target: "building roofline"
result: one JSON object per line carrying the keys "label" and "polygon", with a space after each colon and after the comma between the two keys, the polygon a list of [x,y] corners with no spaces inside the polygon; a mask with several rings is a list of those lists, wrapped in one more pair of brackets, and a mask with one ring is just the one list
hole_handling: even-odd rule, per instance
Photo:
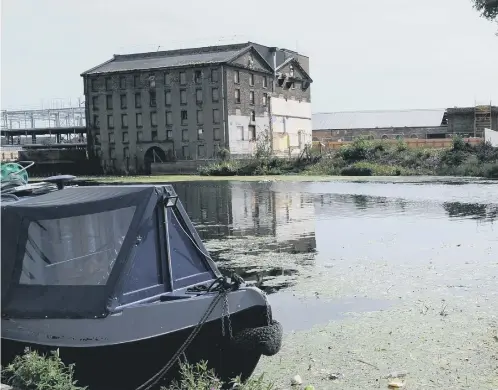
{"label": "building roofline", "polygon": [[322,112],[317,112],[313,113],[313,115],[318,114],[329,114],[352,113],[375,113],[398,112],[403,112],[426,111],[445,111],[449,109],[445,108],[418,108],[416,109],[397,109],[387,110],[389,109],[381,110],[346,110],[342,111]]}
{"label": "building roofline", "polygon": [[296,56],[294,59],[301,69],[307,76],[311,82],[311,79],[305,70],[300,65],[297,56],[308,57],[288,49],[274,47],[270,47],[249,41],[242,43],[236,43],[221,45],[204,46],[191,48],[176,49],[160,51],[123,54],[114,54],[112,58],[104,62],[85,71],[79,75],[83,77],[90,74],[98,74],[117,73],[120,71],[98,72],[98,69],[112,62],[138,60],[155,58],[181,56],[184,55],[222,52],[231,51],[239,51],[232,59],[219,61],[216,63],[228,63],[239,56],[247,50],[253,48],[262,61],[272,70],[273,66],[261,54],[256,47],[271,49],[275,49]]}
{"label": "building roofline", "polygon": [[250,43],[237,43],[239,44],[216,45],[210,46],[206,46],[190,48],[176,49],[162,51],[150,52],[146,52],[123,54],[114,54],[113,58],[118,60],[123,59],[123,60],[132,59],[150,58],[166,56],[183,55],[202,53],[208,53],[220,51],[238,50],[239,49],[241,50],[250,45]]}
{"label": "building roofline", "polygon": [[115,56],[112,56],[114,57],[102,63],[87,70],[81,73],[80,76],[82,77],[86,75],[100,67],[105,65],[115,60]]}

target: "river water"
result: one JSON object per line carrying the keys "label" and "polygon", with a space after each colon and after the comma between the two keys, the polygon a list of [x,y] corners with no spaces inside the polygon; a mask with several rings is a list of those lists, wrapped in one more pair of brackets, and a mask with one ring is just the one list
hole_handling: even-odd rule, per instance
{"label": "river water", "polygon": [[497,277],[498,273],[498,182],[467,179],[399,178],[392,180],[309,182],[264,181],[260,182],[224,181],[175,183],[175,188],[194,224],[223,272],[234,272],[267,291],[275,313],[287,331],[301,330],[339,318],[346,313],[383,310],[397,303],[396,299],[411,299],[415,302],[424,302],[436,296],[442,300],[486,289],[486,293],[498,293]]}

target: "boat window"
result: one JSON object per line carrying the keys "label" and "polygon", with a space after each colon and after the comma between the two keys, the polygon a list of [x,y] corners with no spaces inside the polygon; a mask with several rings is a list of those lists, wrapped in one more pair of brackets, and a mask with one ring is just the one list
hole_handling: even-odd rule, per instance
{"label": "boat window", "polygon": [[191,284],[188,279],[195,275],[206,273],[204,280],[195,280],[198,282],[211,279],[213,277],[208,273],[209,269],[199,249],[197,248],[192,239],[180,222],[180,217],[170,208],[167,209],[168,217],[169,245],[171,258],[171,264],[173,284],[174,290]]}
{"label": "boat window", "polygon": [[162,284],[161,275],[159,264],[158,247],[157,214],[154,212],[153,217],[149,218],[139,232],[141,240],[136,249],[132,267],[130,271],[128,279],[125,283],[124,290],[124,294]]}
{"label": "boat window", "polygon": [[91,214],[58,219],[39,220],[30,222],[22,266],[22,270],[19,283],[25,285],[65,286],[84,285],[105,285],[111,272],[135,212],[135,205],[124,208]]}

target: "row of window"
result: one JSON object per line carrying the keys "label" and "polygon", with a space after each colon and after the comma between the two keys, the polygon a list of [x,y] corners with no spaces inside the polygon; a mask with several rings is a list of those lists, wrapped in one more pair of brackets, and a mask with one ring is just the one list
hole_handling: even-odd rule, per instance
{"label": "row of window", "polygon": [[[213,128],[213,141],[221,141],[221,133],[219,128]],[[189,142],[189,129],[182,129],[182,142]],[[201,141],[205,140],[205,133],[204,129],[200,128],[197,131],[197,140]],[[129,135],[127,131],[121,132],[122,142],[125,143],[129,143]],[[143,142],[144,140],[142,131],[137,131],[136,138],[136,142]],[[115,135],[112,131],[108,135],[108,140],[110,144],[115,144]],[[151,141],[158,141],[158,134],[156,129],[151,132]],[[166,130],[166,140],[173,140],[173,130]],[[99,135],[96,135],[96,143],[100,145],[100,139]]]}
{"label": "row of window", "polygon": [[[219,124],[221,120],[219,109],[212,109],[212,123]],[[143,113],[135,113],[135,126],[139,128],[143,127]],[[165,121],[167,126],[173,126],[173,111],[166,111],[165,116]],[[181,125],[188,125],[188,111],[185,110],[180,111]],[[151,127],[157,127],[157,112],[150,112],[150,123]],[[121,128],[129,128],[128,118],[128,114],[121,114]],[[114,121],[114,115],[107,115],[107,129],[114,129],[115,126]],[[197,110],[197,124],[204,124],[204,115],[203,110]],[[100,128],[100,122],[99,115],[95,114],[93,120],[94,128]],[[255,120],[255,112],[252,110],[251,115],[252,120]]]}
{"label": "row of window", "polygon": [[[240,72],[239,70],[235,70],[234,73],[234,83],[236,84],[240,84]],[[254,86],[255,84],[255,74],[251,73],[248,74],[249,78],[249,84],[250,86]],[[262,84],[263,88],[268,88],[268,80],[267,76],[262,75]]]}
{"label": "row of window", "polygon": [[[171,72],[166,72],[163,74],[164,78],[164,85],[172,85],[176,80],[181,85],[187,85],[187,75],[185,71],[180,71],[177,80]],[[117,85],[115,85],[116,79],[109,76],[105,78],[105,90],[110,91],[116,89]],[[150,73],[145,77],[146,83],[149,88],[156,88],[156,74]],[[203,70],[195,70],[193,74],[193,82],[196,84],[201,84],[204,78],[204,74]],[[219,69],[211,69],[210,76],[210,82],[215,83],[219,82]],[[140,88],[144,86],[140,75],[133,75],[133,84],[134,88]],[[127,76],[123,75],[119,77],[119,89],[127,89]],[[98,91],[98,80],[95,78],[91,80],[91,90],[94,92]]]}
{"label": "row of window", "polygon": [[[150,107],[157,107],[156,91],[149,91],[149,101]],[[213,87],[211,90],[211,101],[214,103],[219,102],[219,88]],[[136,92],[134,96],[135,102],[135,108],[142,108],[142,92]],[[128,100],[126,94],[120,94],[120,109],[128,109]],[[187,89],[180,89],[180,105],[187,105]],[[92,109],[95,111],[99,109],[100,97],[101,96],[97,95],[92,97]],[[113,95],[106,95],[106,110],[112,110],[114,106],[113,103]],[[196,104],[203,104],[203,89],[196,89]],[[172,103],[172,92],[168,89],[165,93],[165,105],[169,107]]]}
{"label": "row of window", "polygon": [[[207,157],[206,150],[206,146],[202,144],[198,144],[200,145],[197,145],[197,158],[203,158]],[[182,148],[182,154],[184,159],[189,159],[190,157],[190,146],[188,145],[183,145]],[[123,155],[125,159],[130,158],[129,147],[125,146],[123,148]],[[115,148],[116,147],[112,146],[109,149],[110,158],[115,159],[116,157]],[[220,146],[218,145],[214,145],[218,147]]]}
{"label": "row of window", "polygon": [[[164,72],[164,86],[172,85],[175,80],[181,85],[187,85],[187,73],[184,71],[180,71],[176,80],[171,72]],[[105,78],[105,90],[110,91],[117,89],[116,80],[109,76]],[[204,74],[203,70],[195,70],[193,74],[193,82],[196,84],[201,84],[204,78]],[[150,88],[156,88],[156,78],[155,74],[151,73],[145,77],[146,85]],[[210,82],[215,83],[219,82],[219,69],[211,69]],[[133,75],[133,84],[134,88],[141,88],[143,83],[140,75]],[[123,75],[119,77],[119,89],[127,89],[127,76]],[[240,72],[239,70],[234,70],[234,83],[239,84],[241,79]],[[255,73],[248,73],[249,81],[249,86],[255,86]],[[91,90],[94,92],[98,91],[97,78],[91,80]],[[268,88],[268,76],[261,75],[263,88]]]}
{"label": "row of window", "polygon": [[[241,103],[241,93],[240,89],[235,89],[235,102],[237,103]],[[249,103],[253,105],[255,104],[255,95],[254,91],[249,91]],[[268,102],[268,95],[267,93],[263,93],[262,104],[263,106],[267,106]]]}

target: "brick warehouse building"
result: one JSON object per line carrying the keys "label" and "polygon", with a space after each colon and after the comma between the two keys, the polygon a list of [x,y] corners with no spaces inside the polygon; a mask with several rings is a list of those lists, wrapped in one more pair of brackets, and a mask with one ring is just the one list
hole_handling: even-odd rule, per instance
{"label": "brick warehouse building", "polygon": [[148,172],[153,161],[165,163],[186,160],[206,160],[218,158],[222,149],[227,149],[233,157],[246,157],[254,154],[258,140],[267,139],[275,155],[290,156],[301,153],[312,139],[309,58],[293,51],[249,43],[113,56],[110,60],[83,73],[89,155],[99,159],[104,172]]}
{"label": "brick warehouse building", "polygon": [[351,111],[313,114],[313,140],[318,141],[350,141],[357,137],[364,137],[372,139],[397,139],[401,138],[424,139],[442,139],[457,135],[483,138],[484,129],[498,130],[498,107],[490,105],[481,105],[473,107],[438,109],[422,109],[378,111]]}

